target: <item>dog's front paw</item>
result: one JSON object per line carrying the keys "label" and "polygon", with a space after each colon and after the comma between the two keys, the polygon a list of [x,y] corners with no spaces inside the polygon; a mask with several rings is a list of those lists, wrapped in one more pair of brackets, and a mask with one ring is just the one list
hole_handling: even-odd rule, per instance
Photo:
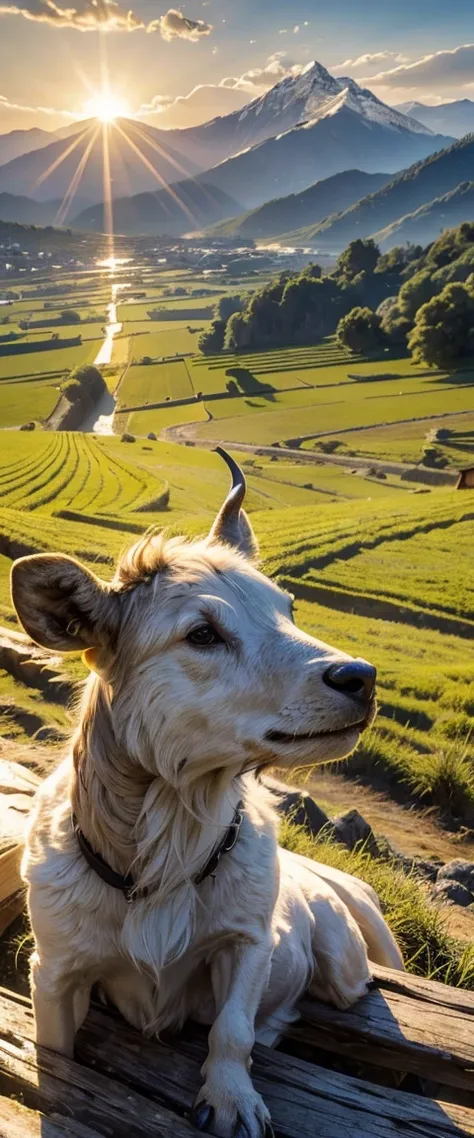
{"label": "dog's front paw", "polygon": [[245,1067],[232,1061],[214,1064],[207,1072],[206,1080],[199,1093],[191,1116],[191,1120],[196,1129],[223,1138],[274,1138],[269,1113],[260,1095],[255,1091]]}

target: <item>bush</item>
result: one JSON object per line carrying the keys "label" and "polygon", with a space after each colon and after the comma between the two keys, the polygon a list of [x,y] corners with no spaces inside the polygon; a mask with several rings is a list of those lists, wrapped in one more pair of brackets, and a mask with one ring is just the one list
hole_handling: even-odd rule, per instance
{"label": "bush", "polygon": [[81,322],[81,317],[80,313],[74,310],[70,309],[65,309],[61,311],[60,316],[61,321],[68,324],[77,324]]}
{"label": "bush", "polygon": [[80,399],[82,392],[82,385],[78,379],[71,378],[64,383],[61,389],[61,393],[68,399],[70,403],[75,403]]}
{"label": "bush", "polygon": [[372,351],[378,347],[383,339],[380,316],[369,308],[357,307],[341,319],[337,328],[337,337],[338,343],[355,353],[362,354]]}

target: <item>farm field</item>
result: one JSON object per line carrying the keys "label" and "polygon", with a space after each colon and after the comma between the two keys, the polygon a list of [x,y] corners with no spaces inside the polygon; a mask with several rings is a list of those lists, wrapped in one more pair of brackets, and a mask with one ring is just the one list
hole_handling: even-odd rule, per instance
{"label": "farm field", "polygon": [[[196,351],[199,332],[189,331],[189,322],[184,323],[176,322],[172,325],[165,324],[162,329],[154,329],[152,322],[142,325],[124,325],[125,334],[130,334],[133,358],[138,360],[145,356],[149,356],[154,359],[182,354],[188,355]],[[202,328],[206,327],[209,321],[200,322],[196,327]]]}
{"label": "farm field", "polygon": [[[293,471],[271,462],[258,471],[246,466],[249,485],[248,504],[260,542],[264,569],[296,593],[296,618],[309,632],[338,647],[373,660],[379,668],[380,716],[347,766],[348,775],[363,777],[378,786],[396,786],[408,799],[436,807],[454,819],[474,822],[474,789],[469,772],[472,762],[470,736],[473,726],[474,637],[465,631],[471,620],[474,632],[474,594],[471,575],[474,504],[471,495],[439,488],[421,497],[382,486],[382,496],[370,501],[335,502],[313,494],[303,486],[282,480]],[[227,486],[227,475],[215,454],[161,443],[128,444],[74,434],[20,436],[18,450],[11,432],[0,474],[0,549],[5,551],[11,538],[30,551],[62,549],[98,566],[106,578],[119,551],[151,522],[192,533],[205,532]],[[13,620],[6,585],[10,559],[4,552],[0,562],[0,618],[5,624]],[[170,499],[164,512],[152,508],[168,486]],[[363,603],[374,594],[379,602],[369,611]],[[441,620],[439,628],[426,625],[430,616]],[[393,602],[388,616],[383,602]],[[449,776],[449,796],[443,789]]]}
{"label": "farm field", "polygon": [[[441,431],[441,438],[435,440],[437,445],[441,445],[443,453],[452,465],[469,465],[474,455],[474,413],[467,412],[461,415],[446,416],[441,423],[438,419],[373,428],[369,431],[356,431],[338,445],[337,454],[343,454],[349,447],[351,452],[380,460],[399,461],[415,463],[420,460],[426,441],[434,433]],[[316,440],[308,440],[302,444],[302,450],[318,450],[319,446]],[[448,438],[444,432],[449,432]]]}
{"label": "farm field", "polygon": [[177,360],[160,364],[138,365],[129,367],[120,388],[118,400],[118,411],[138,404],[163,402],[167,399],[174,400],[192,398],[194,393],[185,360]]}
{"label": "farm field", "polygon": [[[0,428],[7,428],[20,426],[34,418],[38,420],[44,420],[53,411],[59,396],[59,388],[63,378],[61,375],[41,376],[31,379],[18,379],[11,382],[0,380]],[[3,436],[0,434],[0,447],[3,443]]]}
{"label": "farm field", "polygon": [[83,363],[89,362],[96,356],[98,349],[97,343],[88,341],[79,345],[65,348],[59,347],[50,351],[35,352],[17,355],[0,356],[0,380],[30,375],[63,372],[73,369]]}
{"label": "farm field", "polygon": [[455,384],[432,378],[424,380],[416,378],[412,380],[385,381],[382,385],[376,382],[360,384],[355,382],[342,388],[304,390],[264,395],[250,399],[216,401],[209,406],[213,418],[220,421],[207,423],[199,432],[201,438],[231,440],[237,442],[264,444],[312,435],[319,436],[369,427],[402,420],[449,415],[455,406],[457,412],[472,411],[474,400],[473,388],[468,384]]}

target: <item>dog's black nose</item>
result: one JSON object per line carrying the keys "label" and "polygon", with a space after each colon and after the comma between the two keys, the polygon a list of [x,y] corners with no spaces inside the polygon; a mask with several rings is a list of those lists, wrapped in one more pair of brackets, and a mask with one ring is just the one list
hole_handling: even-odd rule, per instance
{"label": "dog's black nose", "polygon": [[371,699],[374,693],[376,678],[376,668],[362,659],[355,659],[350,661],[330,666],[323,675],[323,680],[328,686],[344,693],[364,696],[367,701]]}

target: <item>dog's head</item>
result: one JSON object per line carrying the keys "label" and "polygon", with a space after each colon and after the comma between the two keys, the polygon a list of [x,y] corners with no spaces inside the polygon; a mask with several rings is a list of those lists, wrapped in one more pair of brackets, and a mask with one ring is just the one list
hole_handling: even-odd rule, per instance
{"label": "dog's head", "polygon": [[306,634],[293,623],[292,597],[258,571],[253,562],[257,547],[250,522],[242,507],[246,484],[239,468],[225,455],[233,475],[233,486],[206,540],[193,542],[147,534],[121,559],[112,583],[105,583],[73,559],[60,555],[38,555],[19,559],[12,568],[12,596],[19,618],[32,639],[46,648],[63,652],[86,650],[86,659],[107,688],[117,742],[125,746],[132,759],[152,770],[156,769],[173,784],[222,767],[244,770],[271,763],[309,765],[343,757],[351,751],[375,712],[375,668],[363,660],[355,659]]}

